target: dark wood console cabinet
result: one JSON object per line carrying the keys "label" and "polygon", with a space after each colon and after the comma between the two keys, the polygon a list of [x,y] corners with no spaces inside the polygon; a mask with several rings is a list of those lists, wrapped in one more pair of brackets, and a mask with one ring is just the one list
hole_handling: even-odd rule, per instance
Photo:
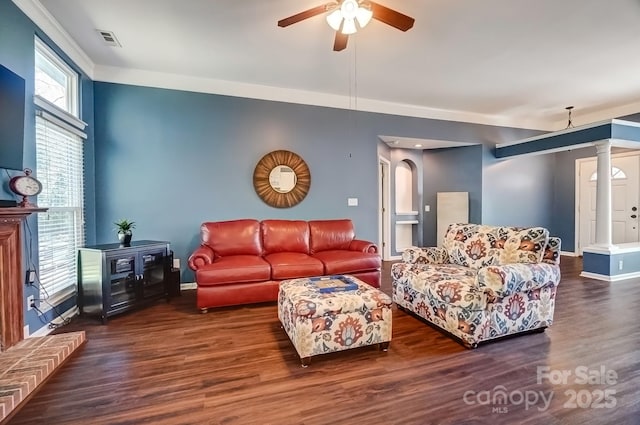
{"label": "dark wood console cabinet", "polygon": [[90,246],[78,249],[78,302],[81,313],[99,316],[104,324],[111,316],[140,307],[161,298],[169,299],[168,287],[170,268],[170,247],[168,242],[158,241],[142,240],[133,242],[128,246],[117,244],[109,244]]}

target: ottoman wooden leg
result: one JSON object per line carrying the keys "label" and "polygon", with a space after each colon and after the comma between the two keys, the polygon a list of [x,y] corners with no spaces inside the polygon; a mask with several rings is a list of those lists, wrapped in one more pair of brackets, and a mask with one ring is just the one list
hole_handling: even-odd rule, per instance
{"label": "ottoman wooden leg", "polygon": [[380,351],[384,351],[384,352],[388,351],[388,350],[390,343],[389,341],[388,341],[377,344]]}
{"label": "ottoman wooden leg", "polygon": [[305,368],[309,366],[311,362],[311,357],[304,357],[306,358],[301,358],[301,364],[303,368]]}
{"label": "ottoman wooden leg", "polygon": [[208,312],[208,308],[201,308],[200,311],[202,314],[206,314]]}

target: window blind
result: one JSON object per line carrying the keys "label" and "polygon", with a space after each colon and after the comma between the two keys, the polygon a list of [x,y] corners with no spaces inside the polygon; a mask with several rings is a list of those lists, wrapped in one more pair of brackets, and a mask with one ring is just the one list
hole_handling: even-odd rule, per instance
{"label": "window blind", "polygon": [[41,298],[52,297],[65,290],[75,290],[77,282],[77,248],[84,246],[84,223],[83,140],[79,135],[66,129],[52,121],[46,119],[47,114],[38,113],[36,117],[36,152],[37,176],[43,185],[43,190],[38,196],[38,206],[48,208],[47,212],[38,215],[39,274]]}

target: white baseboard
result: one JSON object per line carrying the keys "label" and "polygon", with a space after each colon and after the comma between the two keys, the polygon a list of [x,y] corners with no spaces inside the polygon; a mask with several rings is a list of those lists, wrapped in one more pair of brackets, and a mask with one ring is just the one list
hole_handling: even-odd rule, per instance
{"label": "white baseboard", "polygon": [[180,287],[181,291],[188,290],[193,290],[197,289],[197,284],[194,282],[182,282],[181,284],[180,282]]}
{"label": "white baseboard", "polygon": [[560,255],[562,256],[577,257],[580,255],[574,252],[566,251],[560,251]]}
{"label": "white baseboard", "polygon": [[391,256],[387,259],[383,261],[393,261],[400,260],[402,259],[402,255],[394,255],[396,256]]}
{"label": "white baseboard", "polygon": [[[61,314],[61,317],[55,317],[50,323],[55,325],[59,325],[63,323],[67,319],[69,319],[79,315],[79,310],[77,306],[74,306]],[[45,336],[49,334],[53,331],[53,328],[50,328],[48,324],[45,324],[39,329],[27,337],[40,337]]]}
{"label": "white baseboard", "polygon": [[609,282],[617,282],[634,278],[640,277],[640,272],[636,272],[617,275],[609,276],[601,274],[582,271],[580,275],[582,277],[604,281]]}

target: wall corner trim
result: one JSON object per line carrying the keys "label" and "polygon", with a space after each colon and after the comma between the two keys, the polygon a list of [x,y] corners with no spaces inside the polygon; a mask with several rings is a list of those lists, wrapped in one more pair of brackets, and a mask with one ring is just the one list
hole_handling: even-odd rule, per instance
{"label": "wall corner trim", "polygon": [[68,56],[90,79],[94,80],[94,72],[95,64],[84,51],[61,25],[48,11],[39,0],[12,0],[15,5],[28,17]]}

